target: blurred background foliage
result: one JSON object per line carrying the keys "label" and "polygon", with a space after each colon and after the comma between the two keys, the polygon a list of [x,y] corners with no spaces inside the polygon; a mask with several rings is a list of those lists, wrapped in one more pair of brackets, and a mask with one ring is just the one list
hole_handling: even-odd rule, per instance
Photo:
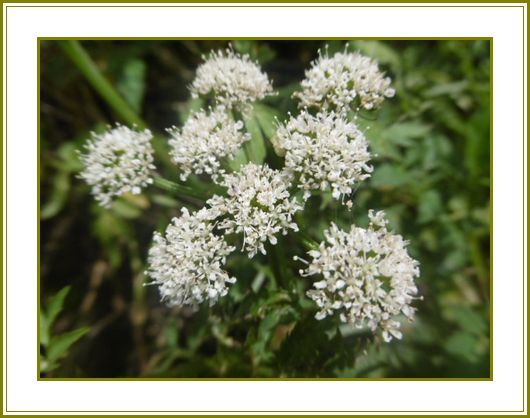
{"label": "blurred background foliage", "polygon": [[[89,194],[89,188],[75,176],[81,167],[76,154],[92,130],[99,131],[114,123],[146,125],[155,133],[158,172],[178,183],[178,171],[168,161],[164,128],[182,125],[190,111],[205,104],[191,99],[187,89],[205,52],[228,46],[228,41],[131,40],[123,41],[41,42],[40,51],[40,220],[41,377],[289,377],[426,378],[489,377],[490,365],[490,46],[488,41],[389,41],[366,40],[334,41],[232,41],[233,48],[259,61],[280,93],[259,103],[245,122],[251,134],[255,158],[277,168],[282,166],[269,141],[274,132],[274,116],[282,120],[298,110],[291,97],[319,49],[327,46],[330,54],[343,49],[358,50],[378,60],[393,80],[397,95],[376,112],[360,114],[357,123],[366,131],[374,156],[374,176],[357,189],[353,209],[349,212],[325,195],[312,197],[297,221],[306,235],[318,241],[331,220],[346,228],[352,222],[365,226],[368,208],[386,209],[392,229],[410,241],[409,251],[421,264],[420,290],[425,300],[417,301],[418,315],[414,324],[405,323],[403,340],[386,344],[362,330],[354,330],[333,319],[314,321],[315,307],[304,295],[312,280],[298,277],[299,264],[291,258],[305,252],[299,235],[291,233],[264,255],[251,260],[237,252],[229,259],[228,270],[239,279],[227,296],[212,308],[205,306],[195,313],[185,309],[169,309],[160,303],[156,287],[145,286],[145,262],[153,231],[162,230],[183,206],[200,207],[201,202],[191,197],[149,188],[142,196],[120,198],[111,210],[100,209]],[[209,191],[206,179],[191,177],[187,185]]]}

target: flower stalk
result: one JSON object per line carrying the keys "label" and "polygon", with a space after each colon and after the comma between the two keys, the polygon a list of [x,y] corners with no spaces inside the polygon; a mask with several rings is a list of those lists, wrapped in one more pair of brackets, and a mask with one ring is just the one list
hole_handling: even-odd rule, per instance
{"label": "flower stalk", "polygon": [[145,123],[134,111],[129,105],[118,93],[102,73],[96,64],[80,43],[79,41],[73,40],[59,41],[59,43],[65,53],[73,62],[87,80],[98,93],[126,123],[137,126],[142,129],[146,127]]}

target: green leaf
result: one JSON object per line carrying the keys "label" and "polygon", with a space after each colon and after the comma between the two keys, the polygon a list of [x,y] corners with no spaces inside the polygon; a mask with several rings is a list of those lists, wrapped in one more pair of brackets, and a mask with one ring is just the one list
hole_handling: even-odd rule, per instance
{"label": "green leaf", "polygon": [[177,106],[179,120],[182,125],[187,121],[192,112],[197,112],[204,107],[204,100],[201,98],[191,98],[186,102]]}
{"label": "green leaf", "polygon": [[391,188],[405,185],[410,179],[409,175],[402,166],[396,165],[384,164],[380,166],[375,168],[374,172],[371,178],[371,182],[374,187],[381,188]]}
{"label": "green leaf", "polygon": [[54,324],[53,323],[59,314],[62,310],[66,298],[71,289],[71,286],[66,286],[59,291],[54,295],[49,298],[47,305],[47,318],[50,324]]}
{"label": "green leaf", "polygon": [[68,142],[61,145],[57,150],[57,154],[60,159],[60,166],[61,170],[71,172],[78,172],[83,168],[83,164],[79,158],[78,151],[78,145],[74,142]]}
{"label": "green leaf", "polygon": [[142,60],[136,59],[132,59],[125,64],[122,77],[117,83],[117,90],[119,91],[135,112],[140,113],[142,105],[142,101],[145,93],[145,87],[146,65]]}
{"label": "green leaf", "polygon": [[401,67],[401,58],[397,52],[391,47],[380,41],[374,40],[357,40],[350,43],[349,50],[353,51],[357,50],[367,55],[371,58],[376,60],[383,64],[388,64],[396,70]]}
{"label": "green leaf", "polygon": [[71,288],[70,286],[66,286],[54,295],[49,298],[47,304],[46,309],[41,307],[40,314],[40,344],[46,346],[49,342],[51,334],[51,328],[57,317],[63,309],[65,299],[69,292]]}
{"label": "green leaf", "polygon": [[234,157],[228,160],[228,165],[232,171],[238,171],[242,165],[247,164],[248,160],[246,156],[245,151],[242,147],[235,153]]}
{"label": "green leaf", "polygon": [[255,103],[253,107],[254,111],[253,114],[257,120],[265,136],[269,139],[275,135],[277,128],[278,121],[280,117],[279,112],[275,109],[263,104],[259,103]]}
{"label": "green leaf", "polygon": [[254,293],[258,293],[266,278],[266,276],[265,272],[261,269],[260,269],[253,280],[251,286],[251,288]]}
{"label": "green leaf", "polygon": [[477,339],[474,335],[464,332],[456,332],[455,334],[451,335],[444,345],[446,351],[455,356],[462,357],[468,361],[475,361],[477,358]]}
{"label": "green leaf", "polygon": [[487,330],[487,324],[485,318],[481,315],[473,310],[469,307],[465,306],[457,306],[453,308],[451,313],[454,317],[454,321],[457,322],[461,329],[466,332],[470,334],[474,335],[478,337],[485,334]]}
{"label": "green leaf", "polygon": [[115,214],[120,217],[128,219],[133,219],[137,218],[141,215],[142,211],[140,208],[123,199],[118,199],[112,204],[112,209]]}
{"label": "green leaf", "polygon": [[251,114],[252,115],[243,115],[243,117],[247,131],[251,134],[251,140],[243,145],[248,149],[250,160],[255,163],[262,164],[265,158],[266,154],[266,149],[264,139],[257,119],[255,115]]}
{"label": "green leaf", "polygon": [[53,189],[51,195],[47,201],[42,207],[40,213],[40,218],[43,220],[49,219],[57,215],[63,208],[66,202],[68,193],[70,189],[70,174],[66,171],[60,171],[56,173],[53,182]]}
{"label": "green leaf", "polygon": [[39,313],[39,328],[40,332],[39,339],[39,343],[44,346],[47,346],[49,342],[49,334],[50,324],[49,324],[47,316],[42,309],[41,309]]}
{"label": "green leaf", "polygon": [[461,81],[446,83],[442,83],[434,86],[426,91],[425,91],[424,95],[430,98],[445,95],[456,95],[463,92],[468,86],[469,82],[466,80],[461,80]]}
{"label": "green leaf", "polygon": [[420,223],[425,223],[434,220],[441,213],[442,209],[442,200],[440,195],[437,190],[430,190],[421,194],[419,201],[418,212],[419,212],[418,221]]}
{"label": "green leaf", "polygon": [[153,194],[151,197],[152,201],[157,204],[163,206],[171,208],[174,208],[179,206],[179,202],[175,199],[170,196],[163,194]]}
{"label": "green leaf", "polygon": [[58,365],[54,363],[50,363],[44,356],[40,355],[40,372],[42,373],[46,373],[52,370],[58,366]]}
{"label": "green leaf", "polygon": [[242,54],[247,54],[249,53],[254,41],[248,40],[234,40],[233,43],[234,50]]}
{"label": "green leaf", "polygon": [[84,327],[68,332],[62,334],[51,338],[47,351],[47,360],[52,363],[56,362],[65,356],[71,346],[89,331],[89,327]]}
{"label": "green leaf", "polygon": [[288,306],[282,306],[268,312],[260,323],[258,328],[258,332],[256,340],[252,347],[254,353],[257,358],[262,361],[270,358],[272,354],[268,347],[275,330],[280,324],[290,321],[295,317],[295,313],[292,307]]}
{"label": "green leaf", "polygon": [[419,122],[406,122],[402,123],[397,123],[389,126],[389,127],[382,131],[383,140],[391,141],[396,144],[407,147],[413,145],[414,141],[413,140],[417,138],[423,138],[430,132],[431,128],[430,126]]}

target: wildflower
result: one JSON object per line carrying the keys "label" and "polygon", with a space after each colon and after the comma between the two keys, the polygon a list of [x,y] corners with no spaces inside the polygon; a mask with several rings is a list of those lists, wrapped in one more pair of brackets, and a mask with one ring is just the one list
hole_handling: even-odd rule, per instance
{"label": "wildflower", "polygon": [[218,107],[207,113],[203,110],[192,114],[181,129],[174,127],[167,130],[171,136],[169,143],[171,148],[170,154],[171,159],[181,170],[180,177],[184,182],[191,173],[199,174],[204,173],[216,176],[220,169],[220,159],[224,157],[232,158],[241,145],[251,137],[248,133],[241,132],[243,125],[242,121],[233,122],[223,107]]}
{"label": "wildflower", "polygon": [[207,209],[203,209],[191,214],[183,207],[181,216],[173,218],[163,235],[155,231],[153,245],[149,251],[148,262],[149,266],[146,274],[152,278],[152,283],[158,285],[161,299],[171,306],[190,306],[195,307],[207,299],[211,305],[228,292],[228,284],[233,284],[237,280],[222,269],[227,257],[235,248],[228,245],[223,238],[214,234],[213,214]]}
{"label": "wildflower", "polygon": [[400,323],[396,316],[402,314],[410,320],[414,319],[415,309],[410,305],[418,291],[414,279],[419,276],[419,263],[408,255],[406,248],[407,242],[399,235],[388,232],[384,212],[373,213],[372,209],[369,213],[370,223],[367,229],[352,226],[349,233],[342,231],[334,223],[325,233],[326,241],[321,243],[318,250],[308,251],[313,260],[308,263],[306,269],[299,272],[304,276],[320,275],[322,279],[313,283],[314,289],[308,291],[307,295],[317,304],[319,310],[315,317],[320,320],[337,312],[341,320],[358,328],[366,326],[374,332],[379,328],[382,332],[383,339],[388,342],[393,338],[401,339]]}
{"label": "wildflower", "polygon": [[230,49],[223,51],[212,52],[203,64],[199,66],[196,73],[196,77],[190,88],[192,96],[196,98],[200,95],[204,95],[213,94],[217,102],[231,108],[238,104],[243,104],[259,100],[272,93],[272,85],[266,74],[262,72],[260,67],[257,62],[251,61],[248,55],[241,55]]}
{"label": "wildflower", "polygon": [[[277,145],[285,151],[285,168],[298,175],[298,187],[304,190],[304,199],[308,198],[313,190],[331,190],[333,198],[340,199],[344,202],[344,197],[352,193],[355,184],[369,177],[373,168],[368,164],[370,157],[367,139],[354,123],[350,122],[342,114],[320,112],[314,117],[305,110],[298,117],[290,119],[286,125],[280,126],[276,134]],[[351,207],[351,200],[346,200],[347,205]]]}
{"label": "wildflower", "polygon": [[265,165],[258,165],[250,163],[242,167],[239,173],[225,175],[221,184],[227,188],[227,197],[215,196],[206,203],[226,217],[217,224],[219,229],[224,230],[228,233],[243,233],[243,250],[247,251],[250,259],[259,252],[266,254],[264,245],[267,240],[274,246],[277,242],[276,235],[281,232],[285,236],[290,228],[298,232],[298,227],[292,219],[295,212],[303,208],[295,199],[290,197],[291,175],[283,171],[274,170]]}
{"label": "wildflower", "polygon": [[336,53],[331,59],[327,54],[323,55],[319,52],[319,58],[312,62],[311,68],[306,71],[305,78],[301,83],[303,90],[294,94],[300,101],[300,107],[307,107],[314,106],[326,110],[347,111],[357,98],[360,107],[369,110],[378,107],[384,99],[395,96],[395,90],[390,87],[391,79],[379,70],[377,62],[359,53]]}
{"label": "wildflower", "polygon": [[101,134],[93,134],[85,146],[87,153],[79,155],[84,167],[79,177],[92,187],[92,193],[101,206],[110,207],[113,198],[125,193],[140,194],[141,189],[152,183],[151,172],[155,168],[154,164],[153,149],[151,143],[152,135],[149,130],[139,131],[124,126],[119,125]]}

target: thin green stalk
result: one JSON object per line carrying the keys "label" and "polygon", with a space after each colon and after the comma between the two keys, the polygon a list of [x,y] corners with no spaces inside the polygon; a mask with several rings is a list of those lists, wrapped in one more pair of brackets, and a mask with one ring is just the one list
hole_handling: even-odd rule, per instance
{"label": "thin green stalk", "polygon": [[301,243],[305,246],[307,250],[315,250],[319,248],[319,243],[313,239],[307,234],[302,231],[298,231],[297,233],[300,238]]}
{"label": "thin green stalk", "polygon": [[278,240],[277,244],[272,246],[273,258],[277,269],[278,279],[281,284],[283,288],[287,288],[288,272],[286,263],[285,250],[281,241],[282,240]]}
{"label": "thin green stalk", "polygon": [[107,103],[126,123],[135,125],[139,128],[145,128],[146,124],[132,109],[128,104],[118,93],[111,84],[105,77],[89,55],[78,41],[74,40],[59,41],[59,43],[63,50],[86,78],[92,86],[101,96]]}
{"label": "thin green stalk", "polygon": [[155,176],[153,180],[154,180],[153,185],[163,190],[172,192],[186,196],[202,200],[207,200],[210,196],[207,195],[202,191],[183,185],[173,182],[158,176]]}
{"label": "thin green stalk", "polygon": [[128,245],[131,262],[130,263],[133,276],[133,299],[130,308],[130,319],[133,326],[133,338],[138,351],[138,367],[142,375],[147,365],[147,350],[145,338],[144,329],[147,318],[146,296],[145,280],[141,258],[139,254],[138,245],[134,240],[131,240]]}

